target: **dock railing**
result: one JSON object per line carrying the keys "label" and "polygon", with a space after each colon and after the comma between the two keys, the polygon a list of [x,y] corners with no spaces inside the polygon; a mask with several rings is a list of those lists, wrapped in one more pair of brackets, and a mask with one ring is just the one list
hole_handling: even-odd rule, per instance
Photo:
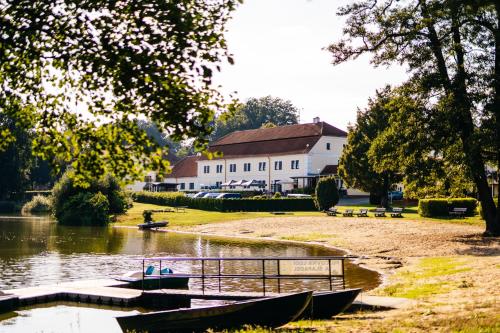
{"label": "dock railing", "polygon": [[[281,293],[281,280],[289,279],[304,280],[329,280],[329,289],[340,288],[345,289],[345,260],[350,258],[343,256],[319,256],[315,257],[165,257],[143,258],[142,263],[143,278],[153,279],[158,278],[160,287],[162,278],[169,277],[201,279],[201,286],[203,294],[206,288],[206,280],[211,279],[216,279],[219,293],[221,290],[222,279],[258,279],[262,281],[262,291],[265,296],[266,292],[267,280],[277,280],[277,292]],[[259,271],[251,273],[242,273],[234,272],[226,273],[227,267],[222,268],[225,261],[235,261],[245,263],[254,262],[260,267]],[[192,262],[191,269],[192,273],[174,273],[162,274],[161,272],[165,267],[175,268],[177,262]],[[158,267],[160,274],[145,275],[145,269],[151,265]],[[274,263],[274,268],[268,267]]]}

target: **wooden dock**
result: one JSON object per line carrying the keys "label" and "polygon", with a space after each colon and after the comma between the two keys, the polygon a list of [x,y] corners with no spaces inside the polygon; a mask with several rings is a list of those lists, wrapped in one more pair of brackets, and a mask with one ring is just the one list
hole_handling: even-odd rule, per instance
{"label": "wooden dock", "polygon": [[95,280],[77,281],[53,285],[32,287],[18,289],[6,290],[5,293],[18,297],[20,306],[32,305],[54,301],[70,301],[123,306],[133,306],[139,303],[142,294],[142,290],[124,288],[128,283],[122,282],[111,279],[102,279],[100,280]]}
{"label": "wooden dock", "polygon": [[[235,292],[208,290],[163,289],[143,291],[138,289],[125,288],[128,283],[110,279],[77,281],[45,286],[41,286],[7,290],[0,294],[0,313],[14,311],[20,306],[26,306],[57,301],[70,301],[94,304],[102,304],[126,307],[138,306],[153,309],[170,309],[190,306],[192,299],[213,300],[230,300],[237,301],[281,295],[286,293],[279,294],[267,292],[264,296],[263,292]],[[400,298],[371,296],[361,293],[353,304],[352,309],[373,309],[404,308],[412,305],[411,300]]]}

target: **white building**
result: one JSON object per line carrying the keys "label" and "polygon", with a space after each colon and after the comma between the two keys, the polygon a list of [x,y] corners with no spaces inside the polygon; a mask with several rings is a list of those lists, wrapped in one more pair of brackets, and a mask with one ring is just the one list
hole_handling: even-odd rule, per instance
{"label": "white building", "polygon": [[[283,191],[310,186],[314,186],[318,176],[337,175],[337,168],[339,159],[347,139],[347,133],[316,118],[315,122],[311,123],[233,132],[210,144],[209,151],[222,153],[222,157],[209,159],[203,155],[186,157],[175,164],[172,173],[165,179],[165,183],[177,183],[179,190],[198,190],[204,188],[249,189],[262,188],[272,192]],[[342,188],[342,183],[339,178],[338,185]]]}

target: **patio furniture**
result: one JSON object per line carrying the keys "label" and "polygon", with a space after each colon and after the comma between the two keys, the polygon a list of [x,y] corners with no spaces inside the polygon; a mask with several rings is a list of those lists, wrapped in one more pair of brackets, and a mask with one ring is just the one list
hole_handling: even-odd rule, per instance
{"label": "patio furniture", "polygon": [[455,216],[460,218],[464,218],[467,212],[467,208],[464,208],[456,207],[449,211],[449,215],[451,216]]}
{"label": "patio furniture", "polygon": [[386,217],[385,212],[386,212],[386,208],[376,208],[375,211],[375,217]]}
{"label": "patio furniture", "polygon": [[360,209],[359,212],[355,213],[355,215],[357,215],[359,217],[368,217],[368,209]]}
{"label": "patio furniture", "polygon": [[391,217],[395,218],[396,217],[403,217],[402,214],[404,208],[399,207],[395,207],[392,209],[391,216]]}
{"label": "patio furniture", "polygon": [[337,214],[341,214],[340,213],[337,208],[333,207],[332,207],[327,210],[326,211],[327,216],[337,216]]}
{"label": "patio furniture", "polygon": [[353,215],[353,209],[347,209],[343,212],[343,216],[346,217],[352,217]]}

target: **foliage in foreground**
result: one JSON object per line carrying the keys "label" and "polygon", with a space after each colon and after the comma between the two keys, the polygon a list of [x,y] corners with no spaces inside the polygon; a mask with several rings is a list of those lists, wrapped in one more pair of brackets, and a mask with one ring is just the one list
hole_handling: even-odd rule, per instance
{"label": "foliage in foreground", "polygon": [[[38,155],[59,165],[70,164],[75,172],[74,177],[83,184],[108,172],[122,179],[129,177],[138,178],[144,170],[157,170],[165,174],[169,163],[163,158],[168,151],[155,143],[137,123],[135,119],[148,119],[174,140],[193,138],[195,148],[203,148],[211,131],[214,114],[227,109],[226,100],[212,87],[212,74],[219,70],[221,62],[233,62],[224,38],[225,24],[241,0],[193,1],[189,0],[163,1],[154,0],[134,1],[127,0],[119,1],[32,0],[28,1],[2,1],[0,13],[0,83],[0,113],[8,114],[19,125],[33,130],[36,134],[33,147]],[[0,151],[4,148],[3,143],[15,140],[15,135],[0,123]]]}
{"label": "foliage in foreground", "polygon": [[52,209],[52,198],[48,196],[39,195],[35,195],[30,201],[23,205],[22,209],[22,213],[35,213],[50,212]]}
{"label": "foliage in foreground", "polygon": [[324,177],[319,180],[316,186],[314,202],[317,208],[321,211],[326,210],[334,206],[338,203],[340,198],[336,183],[335,177]]}
{"label": "foliage in foreground", "polygon": [[70,172],[66,172],[63,176],[56,184],[53,189],[53,212],[59,223],[69,225],[106,225],[110,220],[110,215],[124,213],[128,208],[130,204],[128,197],[115,178],[109,175],[103,177],[97,181],[92,181],[89,187],[83,187],[75,183],[74,179],[70,176]]}

